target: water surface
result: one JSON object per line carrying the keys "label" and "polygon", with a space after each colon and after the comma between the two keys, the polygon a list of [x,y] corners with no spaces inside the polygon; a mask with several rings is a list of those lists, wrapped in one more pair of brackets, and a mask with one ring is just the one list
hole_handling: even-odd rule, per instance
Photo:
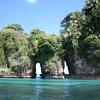
{"label": "water surface", "polygon": [[0,100],[100,100],[100,81],[98,80],[54,80],[48,79],[50,80],[45,79],[41,80],[30,79],[26,79],[6,78],[1,78],[0,81]]}

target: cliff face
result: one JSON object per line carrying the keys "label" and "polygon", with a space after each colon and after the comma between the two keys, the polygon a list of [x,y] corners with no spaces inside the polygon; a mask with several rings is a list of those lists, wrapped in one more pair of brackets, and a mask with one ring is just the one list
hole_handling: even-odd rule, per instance
{"label": "cliff face", "polygon": [[[74,57],[74,66],[73,64],[74,69],[74,73],[72,74],[79,75],[99,75],[100,73],[100,68],[91,67],[91,66],[87,64],[85,59],[84,58],[80,58],[80,56],[76,55]],[[69,70],[70,70],[70,69],[69,68]]]}
{"label": "cliff face", "polygon": [[[80,58],[80,56],[76,55],[75,55],[71,57],[70,55],[69,59],[67,56],[67,59],[65,59],[66,62],[68,67],[69,73],[69,75],[100,75],[100,68],[98,68],[92,67],[87,64],[85,59],[84,58]],[[45,77],[45,76],[55,78],[62,78],[63,75],[64,77],[64,59],[59,58],[58,57],[56,61],[53,65],[55,66],[52,66],[52,70],[50,70],[46,72],[46,68],[44,64],[43,66],[41,63],[42,76]],[[35,74],[36,76],[35,71],[36,71],[35,67],[33,67],[32,74],[33,72],[33,78],[34,76]],[[32,62],[33,66],[36,66],[35,65],[35,64],[36,63]]]}
{"label": "cliff face", "polygon": [[64,68],[63,64],[64,66],[63,61],[62,59],[58,59],[57,63],[56,61],[57,72],[57,76],[63,76],[63,66]]}
{"label": "cliff face", "polygon": [[51,70],[49,70],[49,74],[47,74],[47,76],[56,77],[54,78],[63,76],[63,62],[61,58],[57,58],[56,62],[54,63]]}

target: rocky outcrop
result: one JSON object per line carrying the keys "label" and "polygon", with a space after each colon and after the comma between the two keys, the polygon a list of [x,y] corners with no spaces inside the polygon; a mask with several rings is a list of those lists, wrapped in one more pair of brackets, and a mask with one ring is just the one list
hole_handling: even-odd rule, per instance
{"label": "rocky outcrop", "polygon": [[62,59],[58,59],[57,63],[56,61],[57,72],[57,76],[63,76],[63,70],[64,64],[62,63],[64,63]]}
{"label": "rocky outcrop", "polygon": [[75,70],[74,71],[75,73],[73,74],[78,75],[96,75],[100,74],[100,69],[98,68],[93,67],[87,64],[86,60],[84,58],[80,58],[80,56],[76,55],[74,57],[75,61],[74,62],[74,66]]}
{"label": "rocky outcrop", "polygon": [[47,77],[58,78],[63,76],[63,66],[64,68],[63,63],[63,59],[62,59],[58,57],[56,57],[56,60],[52,62],[52,65],[48,67],[50,67],[52,68],[48,70],[48,68],[46,68],[48,66],[44,67],[47,69],[44,71],[46,71],[46,75]]}
{"label": "rocky outcrop", "polygon": [[[69,75],[80,75],[78,76],[83,75],[100,75],[100,68],[96,68],[89,65],[87,63],[85,59],[80,57],[81,56],[75,55],[71,57],[70,55],[69,59],[67,56],[67,59],[65,59],[67,63],[69,71]],[[54,63],[52,65],[51,70],[49,70],[45,67],[48,67],[44,64],[41,64],[42,75],[44,75],[41,77],[46,77],[44,76],[48,77],[57,78],[62,78],[63,75],[64,77],[64,60],[58,57]],[[32,73],[34,74],[32,75],[34,78],[36,69],[37,68],[33,67]],[[34,67],[36,63],[32,60],[32,67],[33,65]]]}

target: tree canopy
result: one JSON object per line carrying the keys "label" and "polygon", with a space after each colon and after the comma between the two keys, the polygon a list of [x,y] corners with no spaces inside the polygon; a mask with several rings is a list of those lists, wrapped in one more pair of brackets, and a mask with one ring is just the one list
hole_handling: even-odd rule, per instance
{"label": "tree canopy", "polygon": [[37,32],[37,28],[36,30],[33,30],[31,31],[33,32],[34,31],[34,34],[32,33],[31,38],[30,36],[31,40],[31,44],[33,49],[32,50],[32,54],[34,59],[37,59],[37,61],[45,63],[47,61],[54,56],[54,55],[59,53],[60,55],[59,50],[60,50],[62,45],[59,41],[60,40],[59,37],[58,37],[55,35],[54,34],[50,35],[45,34],[44,32],[39,30]]}
{"label": "tree canopy", "polygon": [[[99,45],[100,39],[100,4],[99,0],[87,0],[85,5],[81,12],[75,12],[71,13],[65,17],[61,24],[61,25],[63,28],[63,30],[61,32],[61,36],[62,36],[64,40],[63,39],[63,44],[65,51],[71,51],[71,54],[75,53],[75,51],[80,54],[87,59],[87,62],[92,61],[91,64],[91,66],[98,67],[100,66],[100,58],[99,60],[100,56],[99,54],[100,49]],[[66,52],[66,55],[70,54],[68,53],[70,52]]]}

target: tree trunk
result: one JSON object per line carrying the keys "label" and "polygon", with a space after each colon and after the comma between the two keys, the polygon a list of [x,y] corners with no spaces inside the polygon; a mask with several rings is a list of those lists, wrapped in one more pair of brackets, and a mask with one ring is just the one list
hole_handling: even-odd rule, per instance
{"label": "tree trunk", "polygon": [[10,68],[10,66],[8,58],[8,52],[6,47],[2,48],[4,49],[4,57],[6,64],[7,68]]}

